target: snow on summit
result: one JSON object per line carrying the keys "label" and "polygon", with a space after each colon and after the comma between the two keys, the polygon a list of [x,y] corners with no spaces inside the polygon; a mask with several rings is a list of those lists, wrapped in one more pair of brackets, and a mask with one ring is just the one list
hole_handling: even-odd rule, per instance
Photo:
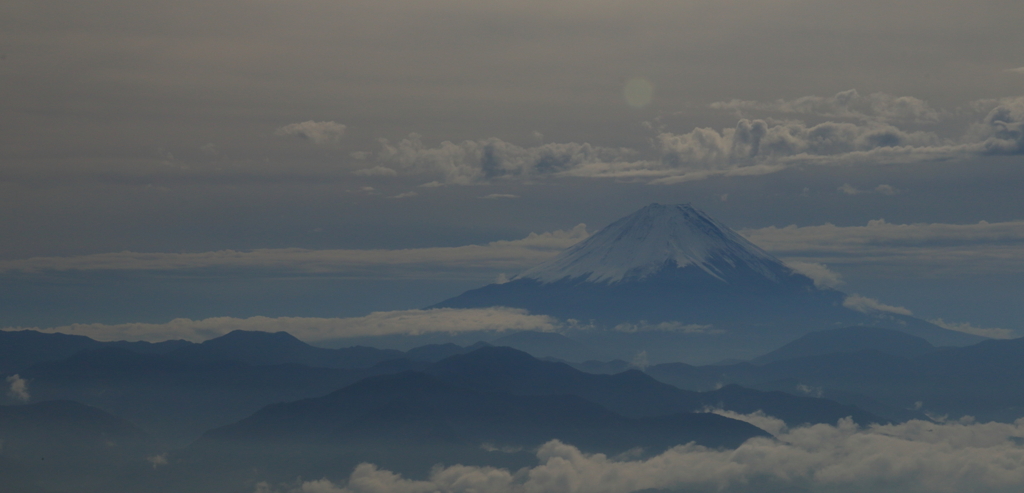
{"label": "snow on summit", "polygon": [[724,225],[688,204],[664,205],[655,203],[617,221],[551,259],[524,272],[518,277],[549,283],[566,279],[613,283],[627,279],[640,279],[666,268],[681,268],[692,264],[720,280],[722,263],[735,267],[741,263],[773,280],[781,262]]}

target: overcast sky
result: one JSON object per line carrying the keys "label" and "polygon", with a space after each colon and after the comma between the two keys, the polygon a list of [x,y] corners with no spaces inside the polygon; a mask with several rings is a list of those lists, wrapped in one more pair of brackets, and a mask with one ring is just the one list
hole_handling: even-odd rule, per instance
{"label": "overcast sky", "polygon": [[460,1],[185,0],[176,2],[101,0],[81,2],[7,0],[0,10],[0,326],[53,327],[74,324],[162,324],[178,318],[247,317],[361,317],[376,311],[417,309],[522,270],[649,202],[691,202],[792,264],[814,269],[833,286],[945,323],[1024,332],[1024,46],[1024,5],[1018,0],[958,0]]}

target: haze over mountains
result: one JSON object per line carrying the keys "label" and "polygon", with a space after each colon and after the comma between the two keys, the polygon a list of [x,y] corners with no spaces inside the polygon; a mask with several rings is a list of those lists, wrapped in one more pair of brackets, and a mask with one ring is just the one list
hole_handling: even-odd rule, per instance
{"label": "haze over mountains", "polygon": [[[512,306],[566,320],[560,332],[473,332],[404,351],[365,346],[318,348],[285,333],[237,331],[202,342],[100,342],[87,337],[24,331],[0,331],[0,367],[11,390],[0,398],[0,471],[17,492],[109,491],[266,493],[272,491],[454,491],[508,492],[539,477],[563,478],[539,491],[584,491],[568,479],[623,465],[669,470],[716,462],[726,471],[760,471],[717,486],[722,491],[818,491],[817,468],[844,467],[849,457],[868,457],[869,471],[901,470],[896,457],[870,455],[888,448],[858,449],[870,440],[902,440],[894,449],[917,447],[958,457],[978,456],[979,451],[1013,449],[1024,442],[1024,404],[1017,385],[1024,380],[1024,340],[985,340],[894,313],[855,311],[840,291],[823,288],[691,206],[653,204],[613,224],[556,257],[505,283],[481,287],[440,304],[446,307]],[[773,467],[776,452],[816,458],[817,462],[795,472]],[[657,486],[656,491],[704,491],[678,478]],[[613,491],[645,490],[634,483]],[[455,479],[437,488],[438,475]],[[822,447],[840,447],[830,454],[818,455]],[[484,476],[488,485],[468,487]],[[556,475],[555,465],[573,465]],[[484,340],[455,344],[478,335]]]}
{"label": "haze over mountains", "polygon": [[847,306],[845,293],[815,285],[813,280],[795,270],[689,204],[670,205],[652,204],[613,223],[550,260],[528,270],[508,282],[484,286],[439,303],[435,307],[472,308],[507,306],[576,321],[588,328],[566,334],[588,345],[591,359],[629,359],[642,350],[652,362],[680,361],[709,362],[733,358],[748,359],[812,331],[854,325],[888,327],[923,338],[936,345],[965,345],[981,341],[978,336],[952,331],[910,316]]}

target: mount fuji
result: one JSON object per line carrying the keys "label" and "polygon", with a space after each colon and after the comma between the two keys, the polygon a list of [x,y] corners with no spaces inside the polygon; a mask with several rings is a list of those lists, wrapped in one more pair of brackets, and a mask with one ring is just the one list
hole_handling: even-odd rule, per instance
{"label": "mount fuji", "polygon": [[811,331],[857,325],[891,328],[921,337],[938,346],[958,346],[980,342],[979,336],[952,331],[910,316],[884,312],[863,312],[844,306],[847,295],[837,290],[816,287],[812,279],[799,273],[710,216],[689,204],[669,205],[651,204],[613,223],[555,257],[524,272],[505,283],[484,286],[439,303],[433,307],[472,308],[499,306],[529,309],[530,313],[551,315],[568,322],[566,335],[589,346],[591,358],[631,358],[641,353],[651,361],[675,361],[710,362],[726,359],[755,357],[785,344]]}

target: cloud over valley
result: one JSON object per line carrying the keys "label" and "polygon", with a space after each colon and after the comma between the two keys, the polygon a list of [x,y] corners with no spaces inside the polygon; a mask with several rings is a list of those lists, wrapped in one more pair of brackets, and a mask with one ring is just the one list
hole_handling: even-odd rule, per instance
{"label": "cloud over valley", "polygon": [[1024,484],[1024,449],[1019,444],[1024,437],[1024,423],[976,423],[969,419],[943,423],[913,420],[902,424],[861,427],[846,419],[834,425],[823,424],[789,429],[778,420],[762,414],[748,415],[722,413],[775,431],[775,438],[753,438],[734,450],[714,450],[691,444],[678,446],[645,459],[617,459],[598,454],[586,454],[569,444],[551,440],[537,451],[538,465],[517,471],[460,465],[436,466],[426,479],[409,479],[367,463],[357,467],[345,481],[318,480],[302,482],[295,487],[260,484],[255,492],[358,493],[397,491],[412,493],[442,492],[449,493],[622,493],[651,490],[745,492],[768,491],[932,493],[983,492],[990,493],[1018,491]]}

